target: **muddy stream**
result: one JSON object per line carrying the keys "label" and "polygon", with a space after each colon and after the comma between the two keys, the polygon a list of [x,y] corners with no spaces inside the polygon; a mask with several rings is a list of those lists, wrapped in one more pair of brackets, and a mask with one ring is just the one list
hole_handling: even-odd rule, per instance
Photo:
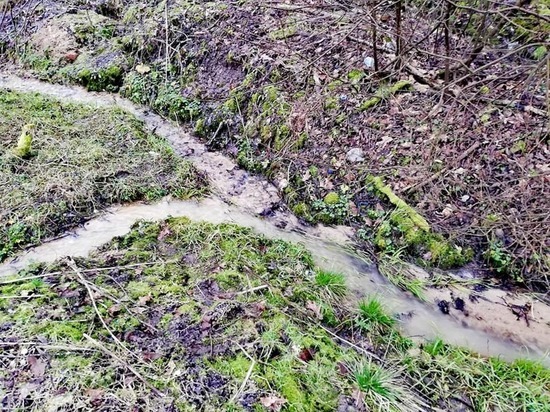
{"label": "muddy stream", "polygon": [[[440,337],[446,342],[469,348],[481,354],[496,356],[509,360],[521,357],[537,359],[550,366],[548,351],[550,347],[550,307],[525,295],[512,295],[499,289],[491,289],[480,293],[475,301],[468,300],[468,291],[457,289],[452,292],[465,298],[467,312],[455,311],[448,315],[442,314],[435,302],[439,299],[449,299],[450,289],[431,289],[427,292],[428,302],[422,302],[395,287],[382,277],[374,265],[354,251],[351,239],[352,229],[344,227],[305,227],[292,215],[275,208],[281,201],[276,187],[260,177],[251,175],[237,167],[234,161],[219,153],[211,152],[182,128],[145,109],[115,95],[104,93],[91,93],[80,88],[49,84],[16,76],[0,75],[0,88],[24,92],[36,92],[67,101],[98,106],[117,106],[131,113],[144,122],[147,128],[170,142],[177,153],[193,162],[195,166],[209,177],[213,192],[212,197],[198,201],[183,201],[168,199],[152,204],[139,203],[111,208],[101,216],[91,220],[73,232],[29,250],[12,260],[0,265],[0,277],[13,274],[32,262],[51,262],[65,256],[83,256],[117,236],[124,235],[138,219],[159,220],[172,216],[186,216],[193,220],[215,223],[230,222],[248,227],[271,238],[279,238],[304,244],[310,251],[319,267],[344,274],[355,297],[375,295],[394,313],[398,314],[401,328],[406,335],[421,339]],[[531,306],[529,321],[519,319],[512,313],[510,304],[524,305],[527,301]]]}

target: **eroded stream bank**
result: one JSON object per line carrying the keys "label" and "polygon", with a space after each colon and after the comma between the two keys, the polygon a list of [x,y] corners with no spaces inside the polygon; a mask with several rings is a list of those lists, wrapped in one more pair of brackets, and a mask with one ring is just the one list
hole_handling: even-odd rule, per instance
{"label": "eroded stream bank", "polygon": [[[231,222],[250,227],[267,236],[304,243],[316,259],[318,266],[345,274],[352,289],[360,295],[377,293],[393,312],[401,313],[402,328],[410,335],[428,338],[438,336],[450,343],[468,347],[482,354],[500,356],[507,359],[522,357],[543,358],[545,348],[550,347],[550,335],[548,331],[549,308],[538,303],[532,306],[532,320],[528,326],[522,319],[516,320],[508,307],[499,304],[505,293],[499,291],[489,299],[481,295],[477,302],[468,302],[469,316],[456,315],[452,318],[439,312],[433,301],[426,305],[408,296],[384,280],[374,266],[347,252],[340,245],[350,239],[343,230],[329,228],[305,228],[292,215],[272,210],[280,201],[276,188],[268,182],[239,169],[233,161],[218,153],[208,152],[204,146],[180,128],[152,113],[116,96],[102,93],[90,93],[79,88],[54,85],[12,76],[0,77],[0,87],[23,92],[37,92],[61,99],[104,107],[117,106],[126,110],[144,122],[150,130],[170,141],[177,153],[194,162],[197,168],[208,175],[217,197],[199,203],[174,201],[147,205],[136,204],[113,210],[104,217],[92,220],[74,236],[62,238],[36,248],[16,262],[0,267],[0,274],[8,274],[32,261],[52,261],[63,256],[82,256],[116,236],[125,234],[137,219],[159,220],[169,216],[187,216],[194,220],[204,220],[212,223]],[[449,291],[435,291],[429,295],[434,300],[447,295]],[[266,219],[256,218],[253,214],[272,215]],[[330,239],[333,243],[328,243],[323,239]]]}

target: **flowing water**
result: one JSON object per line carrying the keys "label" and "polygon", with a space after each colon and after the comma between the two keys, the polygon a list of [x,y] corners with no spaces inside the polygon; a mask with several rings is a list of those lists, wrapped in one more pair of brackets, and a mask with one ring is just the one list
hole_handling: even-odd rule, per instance
{"label": "flowing water", "polygon": [[101,93],[89,93],[79,88],[48,84],[12,76],[0,76],[0,88],[7,88],[19,91],[36,92],[80,103],[101,106],[118,106],[130,112],[143,121],[148,128],[171,142],[176,151],[187,158],[208,175],[215,194],[210,198],[199,201],[181,201],[166,199],[161,202],[150,204],[139,203],[112,208],[99,218],[92,219],[81,228],[58,239],[45,243],[22,254],[15,260],[0,265],[0,277],[13,274],[32,262],[51,262],[65,256],[84,256],[116,236],[124,235],[138,219],[158,220],[173,216],[185,216],[193,220],[215,223],[230,222],[251,228],[257,232],[271,238],[278,238],[304,244],[312,254],[318,267],[344,274],[351,289],[358,298],[367,295],[376,295],[392,312],[402,314],[400,324],[406,335],[428,339],[440,336],[446,342],[469,348],[484,355],[498,356],[510,360],[520,357],[539,359],[550,366],[549,360],[543,352],[548,349],[530,340],[510,339],[497,333],[489,333],[481,328],[470,328],[465,323],[444,315],[433,305],[429,306],[400,291],[379,274],[375,266],[351,250],[349,228],[339,227],[308,227],[301,225],[293,215],[279,211],[270,213],[269,218],[259,218],[256,214],[272,210],[280,201],[275,186],[238,168],[232,160],[218,153],[208,152],[204,146],[183,130],[170,122],[117,96]]}

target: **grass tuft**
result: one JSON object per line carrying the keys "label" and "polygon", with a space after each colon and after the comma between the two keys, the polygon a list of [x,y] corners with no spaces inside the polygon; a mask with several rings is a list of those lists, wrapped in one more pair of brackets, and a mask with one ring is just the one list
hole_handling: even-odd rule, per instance
{"label": "grass tuft", "polygon": [[364,396],[363,401],[368,410],[414,412],[412,411],[424,411],[425,405],[421,404],[407,388],[406,383],[399,377],[397,372],[385,369],[371,362],[361,364],[355,369],[354,376],[355,384]]}
{"label": "grass tuft", "polygon": [[344,276],[341,274],[320,270],[316,272],[315,280],[316,284],[324,290],[333,295],[339,297],[345,296],[347,289]]}
{"label": "grass tuft", "polygon": [[360,302],[359,305],[358,324],[363,328],[368,330],[373,328],[378,329],[387,329],[392,327],[395,323],[395,319],[386,312],[381,302],[375,298],[369,298]]}

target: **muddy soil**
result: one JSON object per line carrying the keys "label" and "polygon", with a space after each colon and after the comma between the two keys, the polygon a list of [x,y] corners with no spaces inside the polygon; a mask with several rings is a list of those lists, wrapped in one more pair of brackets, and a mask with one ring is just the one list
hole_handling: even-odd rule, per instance
{"label": "muddy soil", "polygon": [[[308,237],[328,239],[336,243],[352,243],[353,230],[325,227],[321,225],[316,228],[302,225],[294,216],[276,207],[281,204],[276,188],[258,176],[252,176],[240,169],[233,161],[219,153],[210,152],[187,132],[170,122],[117,96],[101,93],[89,93],[80,88],[46,84],[35,80],[5,76],[0,78],[0,87],[7,87],[20,91],[37,91],[55,97],[100,106],[117,106],[125,109],[143,121],[146,127],[170,141],[179,154],[192,161],[211,181],[216,194],[223,200],[235,205],[236,209],[229,209],[215,199],[202,204],[180,204],[176,202],[124,208],[110,216],[91,222],[75,237],[44,245],[26,255],[12,266],[6,264],[0,269],[0,273],[21,268],[31,260],[52,261],[64,255],[85,256],[94,248],[108,241],[114,236],[124,234],[137,218],[155,219],[170,215],[185,215],[215,222],[232,219],[245,226],[253,226],[261,232],[267,231],[271,236],[282,236],[308,245]],[[312,243],[312,251],[322,265],[347,274],[352,288],[362,295],[369,293],[380,294],[397,313],[412,313],[412,318],[405,317],[404,324],[410,335],[419,335],[429,338],[441,335],[449,342],[469,347],[481,353],[515,358],[517,354],[525,355],[523,348],[540,357],[550,346],[550,307],[539,301],[534,302],[532,295],[518,293],[511,297],[509,293],[496,289],[489,292],[477,291],[473,285],[465,289],[432,288],[427,291],[428,305],[424,306],[411,299],[403,298],[403,294],[386,283],[374,267],[367,265],[368,270],[365,274],[365,266],[341,255],[331,253],[329,248]],[[450,301],[450,290],[466,302],[464,311],[450,310],[451,317],[440,313],[439,302]],[[523,306],[531,303],[531,309],[517,322],[514,306]],[[268,220],[264,224],[236,210],[264,216]],[[431,275],[415,266],[418,278],[426,278]],[[508,349],[506,342],[516,344],[515,349]],[[306,236],[288,235],[293,232],[306,233]],[[336,267],[331,260],[341,261]],[[277,228],[286,228],[286,232],[278,231]],[[346,265],[352,265],[351,270],[346,270]]]}
{"label": "muddy soil", "polygon": [[[365,180],[369,175],[383,176],[395,192],[427,218],[434,230],[459,247],[470,248],[483,274],[525,284],[544,293],[548,288],[548,208],[549,158],[544,91],[545,75],[532,47],[521,53],[512,53],[517,41],[508,29],[495,38],[496,47],[477,56],[471,77],[446,88],[440,75],[443,38],[437,27],[437,10],[409,7],[402,16],[401,37],[411,48],[399,69],[395,69],[395,23],[391,4],[375,11],[383,20],[377,52],[382,72],[374,74],[365,62],[372,58],[370,11],[361,3],[296,2],[292,5],[276,2],[200,2],[177,0],[166,11],[154,1],[132,2],[91,1],[84,4],[66,0],[41,5],[35,0],[11,5],[1,21],[6,64],[31,70],[48,80],[83,84],[91,90],[116,90],[162,114],[194,123],[206,146],[232,154],[243,167],[268,176],[288,205],[305,220],[352,223],[362,230],[368,248],[385,222],[377,213],[392,211],[392,205],[372,197]],[[393,229],[393,241],[424,264],[442,264],[423,248],[408,247],[403,234]],[[466,28],[457,27],[450,37],[452,60],[460,61],[469,46]],[[331,191],[339,194],[342,201],[327,211],[322,201]],[[387,89],[402,80],[411,83],[399,93],[387,94]],[[383,241],[374,248],[391,253],[396,252]],[[454,17],[456,22],[475,21],[460,13]],[[366,104],[383,95],[375,106]],[[542,34],[548,28],[536,25]],[[533,3],[529,13],[538,11]]]}

